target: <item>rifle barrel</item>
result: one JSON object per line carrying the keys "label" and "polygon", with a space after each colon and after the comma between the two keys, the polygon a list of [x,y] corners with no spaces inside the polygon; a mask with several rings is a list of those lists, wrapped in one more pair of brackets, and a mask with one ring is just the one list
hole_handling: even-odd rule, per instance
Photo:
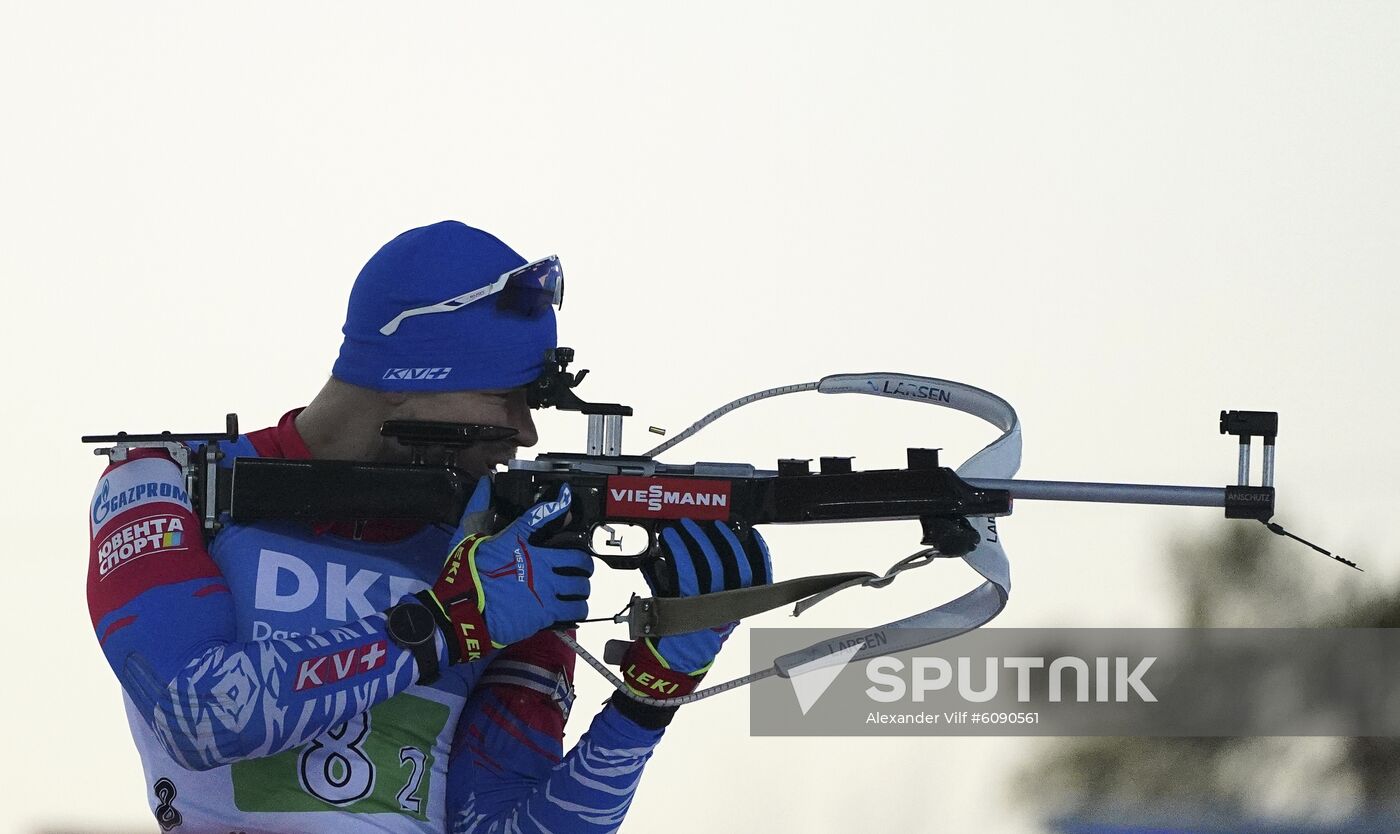
{"label": "rifle barrel", "polygon": [[1226,490],[1222,488],[1182,486],[1005,479],[964,479],[972,486],[983,489],[1001,489],[1009,491],[1013,499],[1210,507],[1225,507]]}

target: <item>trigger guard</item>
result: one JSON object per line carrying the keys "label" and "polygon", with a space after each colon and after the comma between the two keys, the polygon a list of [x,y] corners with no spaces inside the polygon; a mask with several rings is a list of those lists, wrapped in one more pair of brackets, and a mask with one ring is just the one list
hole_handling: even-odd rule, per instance
{"label": "trigger guard", "polygon": [[[600,521],[595,523],[579,536],[584,543],[582,548],[611,567],[619,569],[638,569],[650,563],[657,551],[653,529],[643,523],[620,521],[611,523]],[[639,552],[630,554],[616,551],[621,549],[622,540],[617,537],[617,532],[614,528],[619,526],[623,528],[638,528],[647,535],[646,547]],[[612,540],[619,542],[617,550],[597,550],[594,546],[599,534],[605,534]]]}
{"label": "trigger guard", "polygon": [[655,558],[650,552],[632,556],[624,556],[595,553],[589,550],[593,557],[603,562],[610,568],[621,570],[635,570],[642,569]]}

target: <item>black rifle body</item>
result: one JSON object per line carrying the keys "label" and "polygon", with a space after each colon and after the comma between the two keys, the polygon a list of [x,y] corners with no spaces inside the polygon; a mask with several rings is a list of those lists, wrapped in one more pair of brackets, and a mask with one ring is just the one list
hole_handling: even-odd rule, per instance
{"label": "black rifle body", "polygon": [[[1012,511],[1009,491],[972,487],[946,467],[927,465],[901,469],[783,474],[757,471],[744,464],[661,465],[649,459],[572,455],[543,455],[534,462],[520,462],[494,476],[493,497],[498,520],[507,524],[538,502],[555,498],[566,482],[572,491],[571,511],[565,523],[552,531],[546,545],[583,547],[616,568],[637,568],[655,555],[658,528],[683,518],[724,522],[736,529],[759,524],[917,519],[924,523],[925,542],[939,530],[964,529],[967,515],[1002,516]],[[329,521],[380,518],[455,523],[464,510],[473,480],[447,466],[239,458],[234,461],[230,486],[217,492],[228,497],[228,513],[237,524],[270,519]],[[592,532],[603,524],[639,526],[648,531],[648,551],[626,557],[599,551],[592,546]]]}

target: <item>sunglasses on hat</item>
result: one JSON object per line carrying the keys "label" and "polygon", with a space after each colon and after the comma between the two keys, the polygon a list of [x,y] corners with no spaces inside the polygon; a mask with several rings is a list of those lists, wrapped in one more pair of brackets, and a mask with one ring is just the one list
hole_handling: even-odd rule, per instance
{"label": "sunglasses on hat", "polygon": [[378,331],[383,335],[393,335],[404,320],[414,316],[450,312],[493,295],[497,296],[497,309],[512,314],[532,318],[542,315],[551,305],[557,309],[562,308],[564,282],[561,264],[557,256],[552,255],[503,273],[492,283],[438,303],[402,311]]}

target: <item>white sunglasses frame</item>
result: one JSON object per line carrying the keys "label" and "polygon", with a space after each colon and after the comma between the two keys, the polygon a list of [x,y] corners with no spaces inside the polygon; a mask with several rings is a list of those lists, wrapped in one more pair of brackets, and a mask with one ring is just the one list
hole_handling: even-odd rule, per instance
{"label": "white sunglasses frame", "polygon": [[[381,334],[387,336],[393,335],[403,321],[410,317],[438,313],[452,312],[462,307],[502,291],[513,276],[547,261],[558,261],[558,255],[550,255],[503,273],[490,284],[434,304],[402,311],[378,330]],[[554,306],[560,307],[562,302],[562,275],[561,280],[555,291]]]}

